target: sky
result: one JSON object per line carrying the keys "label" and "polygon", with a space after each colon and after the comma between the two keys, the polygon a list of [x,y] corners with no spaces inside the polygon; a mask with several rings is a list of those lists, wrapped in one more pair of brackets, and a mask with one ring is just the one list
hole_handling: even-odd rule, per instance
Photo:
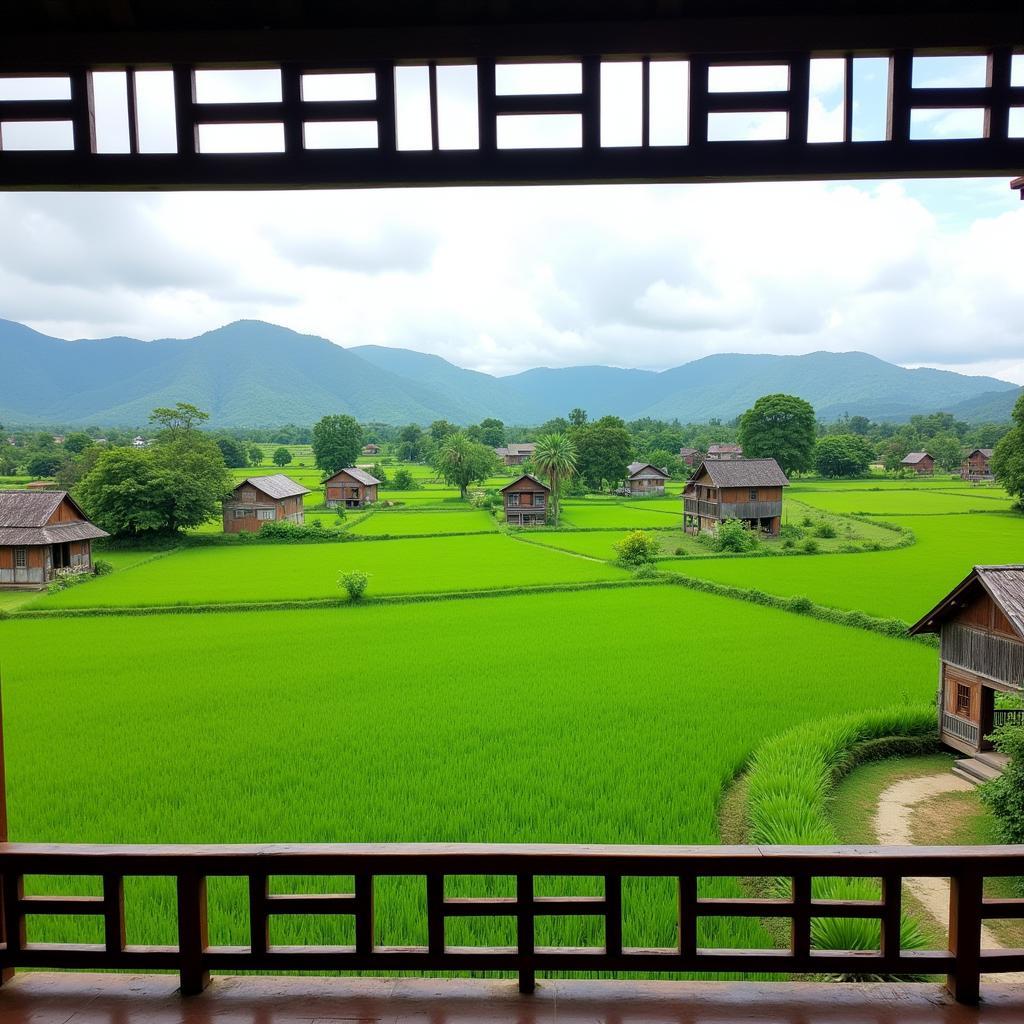
{"label": "sky", "polygon": [[[546,187],[249,193],[72,194],[0,193],[0,315],[59,337],[191,337],[236,319],[263,319],[340,343],[400,346],[434,353],[460,365],[501,375],[536,366],[599,364],[662,369],[717,352],[865,351],[905,366],[931,365],[1024,383],[1024,205],[1003,179],[941,181]],[[441,143],[446,149],[474,145],[473,69],[441,69]],[[639,127],[633,112],[639,79],[624,65],[608,69],[602,120],[603,145],[629,145]],[[877,138],[884,122],[885,64],[868,59],[855,65],[854,138]],[[812,71],[811,137],[825,141],[842,125],[842,94],[836,61],[820,61]],[[277,73],[208,72],[199,83],[199,100],[274,98]],[[499,145],[573,145],[579,121],[550,118],[499,123]],[[164,82],[154,73],[139,89],[143,147],[156,152],[167,143]],[[679,105],[666,103],[679,67],[664,66],[652,86],[652,141],[676,142]],[[96,83],[100,148],[115,152],[126,143],[115,77]],[[422,81],[411,68],[399,87],[400,146],[422,146]],[[276,125],[225,133],[216,126],[200,143],[207,150],[277,148]],[[921,138],[963,137],[976,131],[969,112],[928,112],[913,128]],[[920,85],[971,85],[979,72],[971,57],[922,67]],[[715,138],[768,138],[780,130],[770,115],[740,115],[740,122],[713,124]],[[3,147],[61,145],[60,126],[3,126]],[[309,94],[366,96],[364,76],[307,76]],[[745,69],[711,86],[729,90],[776,88],[777,68]],[[578,66],[544,69],[542,90],[578,91]],[[538,79],[519,69],[498,76],[500,91],[539,91]],[[375,124],[352,127],[344,145],[374,145]],[[326,126],[306,144],[337,145]],[[0,81],[0,100],[28,94]],[[1013,69],[1024,83],[1024,58]]]}

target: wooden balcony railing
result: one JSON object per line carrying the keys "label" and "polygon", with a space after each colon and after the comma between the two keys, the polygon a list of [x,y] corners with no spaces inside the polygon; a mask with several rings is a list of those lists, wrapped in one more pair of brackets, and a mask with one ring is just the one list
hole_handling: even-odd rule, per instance
{"label": "wooden balcony railing", "polygon": [[993,727],[998,727],[1009,724],[1016,725],[1024,725],[1024,709],[995,709],[993,712]]}
{"label": "wooden balcony railing", "polygon": [[730,519],[749,519],[772,518],[781,516],[782,506],[781,501],[755,501],[728,503],[713,502],[686,497],[684,501],[684,512],[721,520]]}
{"label": "wooden balcony railing", "polygon": [[[1024,847],[714,847],[394,844],[390,845],[151,846],[51,845],[0,843],[5,942],[0,949],[0,966],[6,978],[14,968],[87,970],[178,971],[183,995],[199,993],[208,983],[210,972],[277,971],[515,972],[522,992],[533,991],[536,971],[947,974],[950,991],[962,1003],[978,1000],[980,974],[1024,971],[1024,950],[981,950],[981,924],[989,918],[1024,918],[1024,899],[984,899],[982,886],[986,877],[1024,875]],[[630,948],[623,945],[623,877],[667,877],[678,884],[677,942],[670,948]],[[164,876],[176,880],[177,945],[162,947],[126,945],[124,879],[133,876]],[[392,875],[423,876],[426,946],[404,947],[377,945],[374,922],[374,879]],[[903,877],[948,877],[951,883],[948,949],[922,951],[900,949]],[[212,947],[207,939],[207,876],[241,877],[248,881],[249,945]],[[708,917],[782,918],[790,920],[790,946],[782,949],[727,949],[698,947],[698,921]],[[270,946],[269,920],[276,914],[348,915],[354,919],[354,946]],[[100,945],[27,942],[26,915],[94,915],[103,919],[105,940]],[[866,918],[880,921],[881,950],[812,949],[811,924],[814,918]],[[604,946],[594,948],[543,947],[535,944],[535,920],[548,915],[597,916],[604,924]],[[456,947],[445,941],[449,917],[508,917],[516,922],[516,945],[497,948]],[[701,898],[700,878],[761,877],[792,879],[789,898]],[[25,875],[101,876],[102,897],[25,896]],[[354,892],[329,895],[270,895],[270,877],[352,875]],[[497,875],[515,878],[514,898],[453,898],[446,896],[446,876]],[[822,900],[812,896],[815,877],[880,878],[881,900]],[[602,896],[538,897],[535,880],[545,876],[602,877]]]}

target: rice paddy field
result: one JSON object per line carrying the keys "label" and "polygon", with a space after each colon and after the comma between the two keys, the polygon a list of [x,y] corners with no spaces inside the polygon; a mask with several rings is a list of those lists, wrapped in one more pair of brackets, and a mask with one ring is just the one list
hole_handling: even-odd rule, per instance
{"label": "rice paddy field", "polygon": [[[594,497],[564,502],[564,530],[512,531],[420,473],[421,490],[396,493],[404,505],[339,519],[331,512],[308,514],[359,539],[317,544],[216,543],[193,537],[163,551],[114,547],[96,554],[114,565],[113,573],[65,591],[1,604],[0,637],[12,839],[79,842],[425,841],[631,843],[713,843],[719,840],[718,811],[723,790],[763,742],[799,724],[881,707],[933,708],[937,654],[925,645],[672,585],[671,580],[640,585],[614,561],[613,543],[631,529],[651,529],[667,549],[682,543],[678,496],[638,501]],[[913,530],[915,543],[887,550],[770,557],[664,559],[660,569],[909,621],[928,609],[977,562],[1024,561],[1024,520],[999,490],[925,481],[808,483],[789,489],[787,517],[829,518],[864,540],[900,537],[882,522]],[[625,942],[639,947],[674,943],[674,898],[669,885],[632,878],[625,883]],[[173,891],[159,878],[126,880],[129,943],[174,944]],[[377,894],[378,942],[422,945],[423,879],[381,879]],[[248,899],[241,885],[217,877],[210,882],[212,944],[245,944]],[[348,944],[349,918],[279,917],[270,939],[281,944]],[[758,947],[775,941],[755,918],[704,920],[701,945]],[[597,918],[547,918],[538,925],[541,944],[600,945]],[[450,943],[500,945],[512,941],[509,920],[452,919]],[[29,940],[97,941],[93,921],[29,917]],[[368,602],[304,608],[301,601],[342,597],[335,580],[343,568],[369,572]],[[274,879],[276,892],[346,891],[346,879]],[[457,880],[453,895],[507,895],[513,879]],[[593,893],[584,879],[541,880],[541,893]],[[34,878],[31,892],[83,892],[82,881]],[[375,604],[371,598],[456,593],[455,599]],[[739,881],[721,880],[708,893],[740,895]],[[72,609],[103,611],[101,616],[64,617]],[[296,604],[277,611],[259,605],[278,600]],[[252,610],[217,610],[216,605],[240,603]],[[695,645],[708,653],[696,669]]]}

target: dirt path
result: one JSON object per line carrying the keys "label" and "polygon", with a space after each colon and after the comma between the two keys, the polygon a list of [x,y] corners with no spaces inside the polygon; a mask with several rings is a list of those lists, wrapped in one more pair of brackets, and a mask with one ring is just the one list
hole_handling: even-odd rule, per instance
{"label": "dirt path", "polygon": [[[953,792],[969,792],[975,787],[948,771],[938,774],[905,779],[892,784],[880,793],[877,809],[871,822],[879,844],[905,846],[914,845],[911,827],[911,817],[920,805],[938,796]],[[948,927],[949,887],[947,878],[917,878],[905,879],[905,886],[942,928]],[[1004,949],[1004,945],[989,928],[982,925],[981,947],[992,949]],[[985,976],[985,981],[1024,982],[1024,973]]]}

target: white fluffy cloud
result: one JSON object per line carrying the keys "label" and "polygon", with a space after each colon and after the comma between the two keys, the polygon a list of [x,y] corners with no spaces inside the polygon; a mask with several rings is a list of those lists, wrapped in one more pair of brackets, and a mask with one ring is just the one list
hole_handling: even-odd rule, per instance
{"label": "white fluffy cloud", "polygon": [[1000,180],[935,184],[779,184],[357,191],[248,194],[77,195],[1,194],[0,314],[61,337],[128,335],[145,338],[193,335],[239,317],[265,319],[349,345],[368,342],[432,351],[461,365],[505,374],[536,365],[595,363],[661,368],[721,351],[792,353],[860,349],[903,364],[949,366],[969,372],[990,372],[1024,382],[1024,280],[1018,272],[1024,207]]}

